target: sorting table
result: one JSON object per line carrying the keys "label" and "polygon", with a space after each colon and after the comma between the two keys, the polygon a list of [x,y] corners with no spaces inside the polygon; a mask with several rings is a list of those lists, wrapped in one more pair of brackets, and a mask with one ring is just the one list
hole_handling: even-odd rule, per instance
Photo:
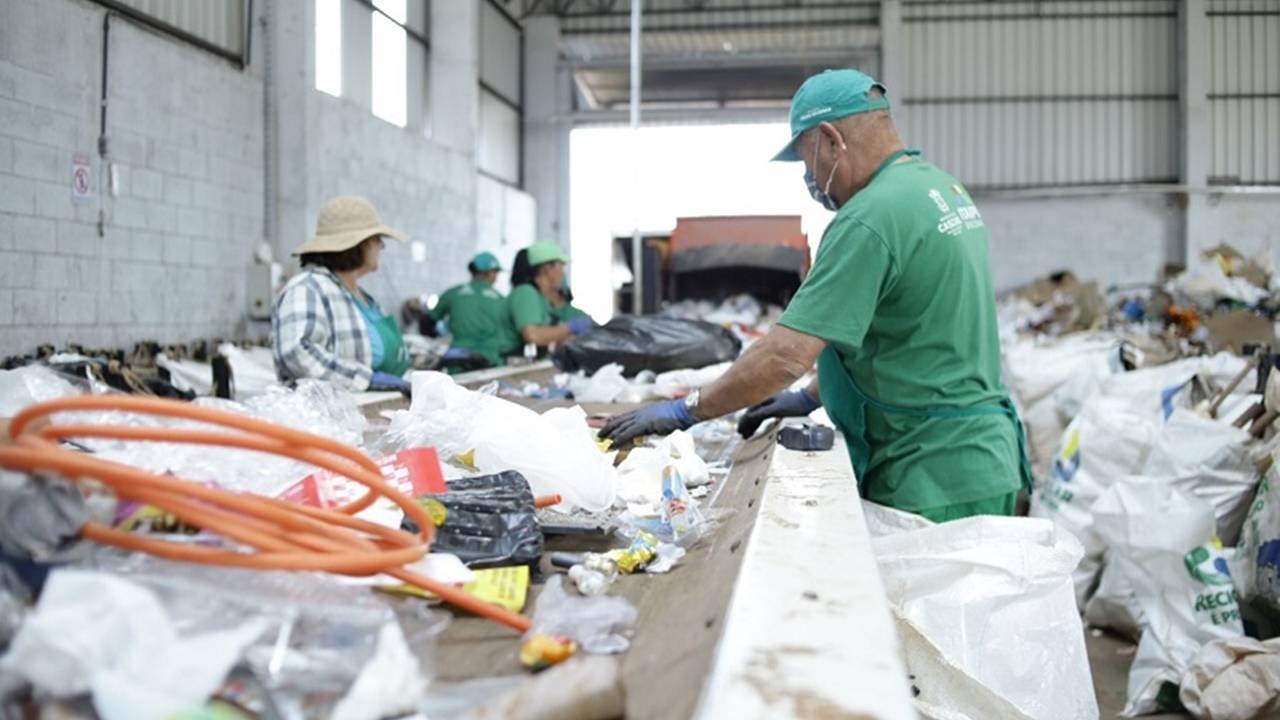
{"label": "sorting table", "polygon": [[[608,592],[629,599],[639,611],[631,648],[619,659],[626,718],[861,718],[888,720],[915,718],[907,678],[842,440],[826,453],[796,453],[776,445],[776,429],[731,445],[732,468],[712,491],[710,507],[732,509],[713,535],[697,544],[669,574],[621,576]],[[523,673],[518,661],[519,637],[509,629],[478,618],[457,615],[438,641],[433,660],[436,682],[444,685]],[[598,536],[577,535],[549,538],[547,551],[603,551],[622,544],[620,540]],[[621,413],[633,405],[583,405],[590,415]],[[534,367],[504,377],[521,380],[550,370]],[[365,406],[370,413],[397,406],[392,398]],[[526,613],[531,612],[541,585],[531,587]],[[552,407],[554,402],[526,401],[536,411]],[[555,572],[544,557],[540,574]],[[458,382],[474,386],[464,375]]]}

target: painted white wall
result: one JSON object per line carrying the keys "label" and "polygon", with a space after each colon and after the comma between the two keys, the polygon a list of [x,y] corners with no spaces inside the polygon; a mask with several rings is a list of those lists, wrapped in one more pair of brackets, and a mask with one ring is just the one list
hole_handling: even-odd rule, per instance
{"label": "painted white wall", "polygon": [[1083,279],[1098,281],[1102,285],[1154,281],[1159,270],[1166,261],[1168,243],[1182,233],[1182,214],[1171,198],[1163,195],[1134,195],[1023,199],[997,199],[980,195],[974,198],[988,229],[993,277],[997,291],[1013,288],[1050,272],[1068,269]]}

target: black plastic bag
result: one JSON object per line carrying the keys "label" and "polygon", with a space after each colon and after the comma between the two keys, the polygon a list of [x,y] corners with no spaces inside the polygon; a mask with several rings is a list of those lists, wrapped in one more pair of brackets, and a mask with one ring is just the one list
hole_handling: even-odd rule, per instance
{"label": "black plastic bag", "polygon": [[[507,471],[500,474],[448,481],[448,492],[419,497],[418,501],[427,505],[428,513],[432,514],[432,502],[439,503],[435,510],[443,509],[443,522],[439,522],[431,547],[431,551],[455,554],[469,567],[517,565],[536,563],[543,553],[543,535],[535,513],[535,500],[527,481],[518,471]],[[401,527],[411,532],[418,532],[417,525],[405,517]]]}
{"label": "black plastic bag", "polygon": [[736,359],[741,349],[741,342],[730,330],[712,323],[659,316],[618,316],[604,326],[599,326],[572,339],[559,348],[554,355],[554,363],[562,370],[570,372],[581,370],[592,373],[611,362],[623,365],[625,375],[632,376],[644,370],[659,372],[688,368],[694,369]]}

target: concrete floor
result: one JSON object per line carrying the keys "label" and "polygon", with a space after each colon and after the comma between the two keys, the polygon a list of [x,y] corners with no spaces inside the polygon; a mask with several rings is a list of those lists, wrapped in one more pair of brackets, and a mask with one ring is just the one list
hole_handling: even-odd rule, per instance
{"label": "concrete floor", "polygon": [[[1101,720],[1108,720],[1118,717],[1125,705],[1129,670],[1133,660],[1132,650],[1136,647],[1128,640],[1107,633],[1095,638],[1091,631],[1086,628],[1086,643]],[[1161,714],[1143,717],[1152,720],[1181,720],[1192,716],[1181,714]]]}

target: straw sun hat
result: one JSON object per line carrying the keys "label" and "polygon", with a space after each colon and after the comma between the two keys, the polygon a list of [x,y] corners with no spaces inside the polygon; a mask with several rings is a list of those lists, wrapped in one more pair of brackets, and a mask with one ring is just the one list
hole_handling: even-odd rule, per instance
{"label": "straw sun hat", "polygon": [[407,235],[382,223],[374,207],[367,199],[357,196],[340,196],[327,201],[321,208],[318,215],[316,234],[294,250],[292,254],[296,256],[308,253],[342,252],[355,246],[371,236],[381,235],[403,241],[407,241]]}

